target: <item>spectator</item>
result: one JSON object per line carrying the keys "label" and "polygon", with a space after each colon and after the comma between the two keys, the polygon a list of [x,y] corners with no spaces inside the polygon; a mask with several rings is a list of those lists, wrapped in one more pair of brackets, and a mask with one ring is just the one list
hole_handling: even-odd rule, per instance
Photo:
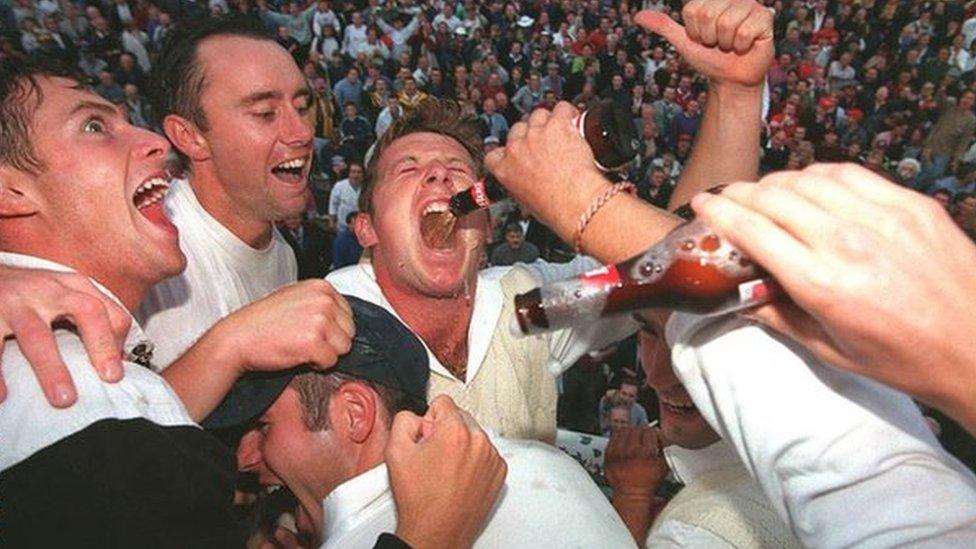
{"label": "spectator", "polygon": [[498,245],[491,253],[490,262],[493,266],[508,266],[517,263],[531,263],[539,259],[540,255],[540,251],[533,243],[525,241],[522,227],[518,223],[513,223],[506,226],[504,230],[504,242]]}
{"label": "spectator", "polygon": [[349,163],[349,173],[347,178],[339,181],[333,186],[329,202],[328,213],[331,225],[337,233],[347,228],[347,219],[350,213],[357,211],[357,207],[363,176],[363,166],[359,163],[355,161]]}
{"label": "spectator", "polygon": [[617,389],[610,389],[600,402],[599,407],[599,421],[602,432],[606,435],[610,433],[610,413],[613,408],[618,407],[626,408],[628,413],[627,420],[629,426],[646,426],[648,422],[647,412],[637,401],[639,384],[634,378],[624,378]]}
{"label": "spectator", "polygon": [[333,92],[336,103],[344,108],[347,104],[352,103],[358,108],[362,106],[362,97],[363,85],[360,79],[360,71],[355,67],[350,67],[346,72],[346,76],[334,85]]}

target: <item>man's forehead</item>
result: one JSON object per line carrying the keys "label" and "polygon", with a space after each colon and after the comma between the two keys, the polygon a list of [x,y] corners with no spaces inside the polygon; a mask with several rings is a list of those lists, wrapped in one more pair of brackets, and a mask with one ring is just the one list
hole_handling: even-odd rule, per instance
{"label": "man's forehead", "polygon": [[381,164],[388,167],[411,157],[420,160],[439,157],[443,160],[450,161],[454,160],[463,162],[473,167],[474,162],[471,156],[461,143],[449,136],[432,132],[417,132],[396,139],[382,154],[380,160]]}
{"label": "man's forehead", "polygon": [[[248,95],[260,88],[276,89],[290,97],[297,89],[305,87],[305,82],[300,71],[289,54],[275,41],[236,36],[216,36],[205,39],[199,46],[198,55],[206,80],[222,82],[220,88],[239,95]],[[228,78],[232,73],[234,78]]]}
{"label": "man's forehead", "polygon": [[37,89],[30,96],[26,98],[30,105],[39,111],[49,112],[58,117],[65,116],[82,107],[86,106],[119,113],[118,108],[87,87],[70,78],[43,76],[36,77]]}

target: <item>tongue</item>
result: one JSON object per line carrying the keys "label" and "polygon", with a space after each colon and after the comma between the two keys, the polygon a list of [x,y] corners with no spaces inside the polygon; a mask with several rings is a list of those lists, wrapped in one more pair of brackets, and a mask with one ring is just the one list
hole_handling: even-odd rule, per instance
{"label": "tongue", "polygon": [[140,213],[153,224],[176,234],[177,230],[165,213],[162,200],[152,204],[152,205],[139,209]]}

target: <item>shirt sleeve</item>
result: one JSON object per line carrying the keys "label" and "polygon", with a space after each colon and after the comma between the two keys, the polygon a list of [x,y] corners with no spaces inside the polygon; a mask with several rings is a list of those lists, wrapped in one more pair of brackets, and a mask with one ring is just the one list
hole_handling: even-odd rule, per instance
{"label": "shirt sleeve", "polygon": [[976,546],[976,480],[969,471],[940,447],[915,405],[907,396],[868,379],[823,365],[800,346],[746,321],[732,316],[710,322],[692,315],[672,315],[667,331],[676,371],[704,417],[733,447],[776,511],[805,546],[818,547],[923,545]]}

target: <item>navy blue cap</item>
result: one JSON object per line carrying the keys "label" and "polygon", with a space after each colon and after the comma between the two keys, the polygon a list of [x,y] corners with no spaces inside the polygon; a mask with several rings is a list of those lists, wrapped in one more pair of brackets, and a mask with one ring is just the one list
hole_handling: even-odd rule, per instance
{"label": "navy blue cap", "polygon": [[[426,402],[429,373],[429,362],[426,349],[417,337],[399,320],[383,308],[356,297],[345,296],[352,309],[356,332],[351,350],[339,358],[333,370],[397,390],[421,403]],[[260,416],[278,397],[295,375],[311,370],[305,364],[291,369],[273,372],[252,372],[241,376],[221,403],[201,424],[208,429],[222,429],[241,426]]]}

